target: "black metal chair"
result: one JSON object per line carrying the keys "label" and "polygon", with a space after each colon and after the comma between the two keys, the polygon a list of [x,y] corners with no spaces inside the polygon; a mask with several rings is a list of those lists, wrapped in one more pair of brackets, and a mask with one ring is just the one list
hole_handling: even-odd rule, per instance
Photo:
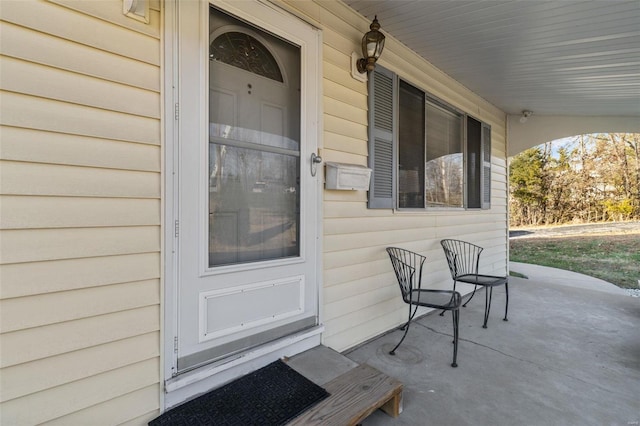
{"label": "black metal chair", "polygon": [[426,259],[424,256],[405,249],[394,247],[386,247],[402,294],[403,301],[409,305],[408,321],[400,328],[404,333],[400,341],[389,353],[393,355],[405,338],[408,332],[410,324],[416,313],[419,306],[447,310],[452,312],[453,322],[453,342],[454,346],[452,367],[457,367],[458,330],[459,326],[459,310],[462,299],[460,293],[450,290],[423,289],[421,286],[423,265]]}
{"label": "black metal chair", "polygon": [[456,282],[461,282],[474,285],[474,289],[472,295],[463,305],[464,308],[474,296],[478,286],[485,287],[485,307],[483,328],[487,328],[487,323],[489,316],[491,305],[493,288],[500,285],[504,285],[506,293],[505,314],[503,320],[508,321],[507,317],[509,300],[508,283],[508,276],[498,276],[478,274],[480,258],[483,248],[474,244],[465,241],[450,239],[443,239],[441,242],[454,283],[453,290],[456,290]]}

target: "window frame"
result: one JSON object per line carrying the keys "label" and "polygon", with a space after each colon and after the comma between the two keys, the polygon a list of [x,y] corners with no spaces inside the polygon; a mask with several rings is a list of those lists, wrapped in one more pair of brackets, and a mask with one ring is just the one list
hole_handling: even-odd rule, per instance
{"label": "window frame", "polygon": [[[491,126],[487,123],[439,98],[407,79],[401,78],[398,74],[378,65],[374,71],[369,74],[368,96],[369,112],[368,116],[369,120],[368,132],[369,140],[369,166],[372,170],[371,182],[368,197],[368,209],[390,209],[401,212],[430,212],[480,210],[487,210],[491,208]],[[399,168],[399,119],[400,109],[399,102],[401,81],[415,88],[423,93],[425,106],[424,127],[425,165],[426,163],[429,134],[426,111],[428,103],[459,116],[461,124],[461,138],[463,162],[462,166],[463,182],[462,194],[463,206],[428,206],[426,198],[426,186],[424,186],[423,207],[400,207]],[[469,206],[470,179],[468,175],[469,149],[469,119],[479,123],[478,177],[477,194],[479,201],[478,206]],[[382,132],[378,126],[379,122],[378,116],[380,109],[393,116],[384,118],[392,123],[392,130]],[[390,180],[391,184],[391,194],[378,190]],[[377,104],[377,99],[383,92],[382,102],[391,102],[391,106]],[[390,148],[392,153],[390,163],[386,152]],[[380,154],[381,145],[386,153]],[[391,178],[387,175],[391,167]],[[384,173],[375,173],[383,169]],[[388,87],[380,89],[380,85]],[[423,176],[426,168],[423,166]]]}

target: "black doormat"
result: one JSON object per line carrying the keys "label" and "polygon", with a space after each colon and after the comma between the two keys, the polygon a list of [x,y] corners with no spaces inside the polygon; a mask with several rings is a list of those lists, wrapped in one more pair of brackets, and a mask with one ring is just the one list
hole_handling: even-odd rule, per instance
{"label": "black doormat", "polygon": [[266,426],[284,425],[329,395],[326,391],[297,372],[283,362],[279,360],[264,367],[168,411],[150,422],[148,426],[210,425],[237,426],[246,426],[255,425]]}

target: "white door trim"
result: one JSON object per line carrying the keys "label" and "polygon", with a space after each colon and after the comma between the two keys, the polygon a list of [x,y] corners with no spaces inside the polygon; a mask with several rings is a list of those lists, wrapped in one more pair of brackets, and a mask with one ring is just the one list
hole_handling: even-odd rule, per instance
{"label": "white door trim", "polygon": [[[177,222],[179,207],[177,196],[178,180],[177,166],[179,158],[178,140],[179,124],[179,113],[177,106],[179,90],[178,71],[178,25],[177,0],[168,0],[164,3],[163,58],[164,97],[163,156],[164,178],[163,185],[163,254],[161,261],[163,292],[161,296],[163,305],[161,327],[161,369],[163,388],[161,392],[161,408],[165,409],[193,396],[207,388],[224,383],[232,378],[257,368],[282,356],[291,354],[291,350],[299,352],[320,344],[323,329],[322,294],[322,229],[323,167],[316,178],[318,189],[316,199],[311,203],[317,211],[316,220],[316,273],[319,326],[284,338],[264,347],[227,361],[205,366],[177,376],[177,351],[176,347],[178,328],[178,285]],[[313,84],[318,95],[316,100],[303,97],[301,101],[315,110],[316,121],[309,126],[302,123],[304,129],[313,129],[320,152],[322,148],[322,32],[317,30],[316,48],[320,54],[315,69],[302,68],[302,78]],[[210,0],[210,3],[235,14],[239,13],[232,0]],[[301,159],[303,171],[310,169],[310,151],[303,150]],[[290,17],[294,15],[269,2],[256,0],[274,10]],[[273,24],[258,19],[251,22],[268,30]],[[308,21],[295,17],[309,26]]]}
{"label": "white door trim", "polygon": [[[164,135],[163,164],[164,168],[163,197],[163,219],[164,231],[162,235],[164,252],[161,258],[162,268],[164,274],[162,298],[163,304],[161,326],[161,383],[172,377],[177,365],[177,356],[175,336],[177,329],[177,260],[176,256],[177,236],[176,223],[178,204],[175,192],[177,185],[176,165],[178,158],[178,128],[177,121],[179,113],[177,109],[178,90],[177,37],[177,0],[166,0],[164,6],[163,47],[164,51],[163,62],[164,91],[163,106],[164,124],[163,129]],[[161,388],[161,407],[165,407],[165,392]]]}

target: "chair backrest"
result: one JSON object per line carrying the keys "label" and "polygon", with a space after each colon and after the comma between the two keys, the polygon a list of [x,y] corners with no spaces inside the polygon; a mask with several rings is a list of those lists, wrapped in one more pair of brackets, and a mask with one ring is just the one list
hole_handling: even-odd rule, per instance
{"label": "chair backrest", "polygon": [[386,249],[389,255],[402,295],[404,301],[408,303],[411,301],[411,290],[422,288],[421,287],[422,268],[426,258],[419,254],[408,250],[396,247],[387,247]]}
{"label": "chair backrest", "polygon": [[483,250],[483,248],[474,244],[464,241],[452,239],[443,239],[441,242],[453,280],[460,276],[471,274],[478,274],[479,262],[480,255]]}

